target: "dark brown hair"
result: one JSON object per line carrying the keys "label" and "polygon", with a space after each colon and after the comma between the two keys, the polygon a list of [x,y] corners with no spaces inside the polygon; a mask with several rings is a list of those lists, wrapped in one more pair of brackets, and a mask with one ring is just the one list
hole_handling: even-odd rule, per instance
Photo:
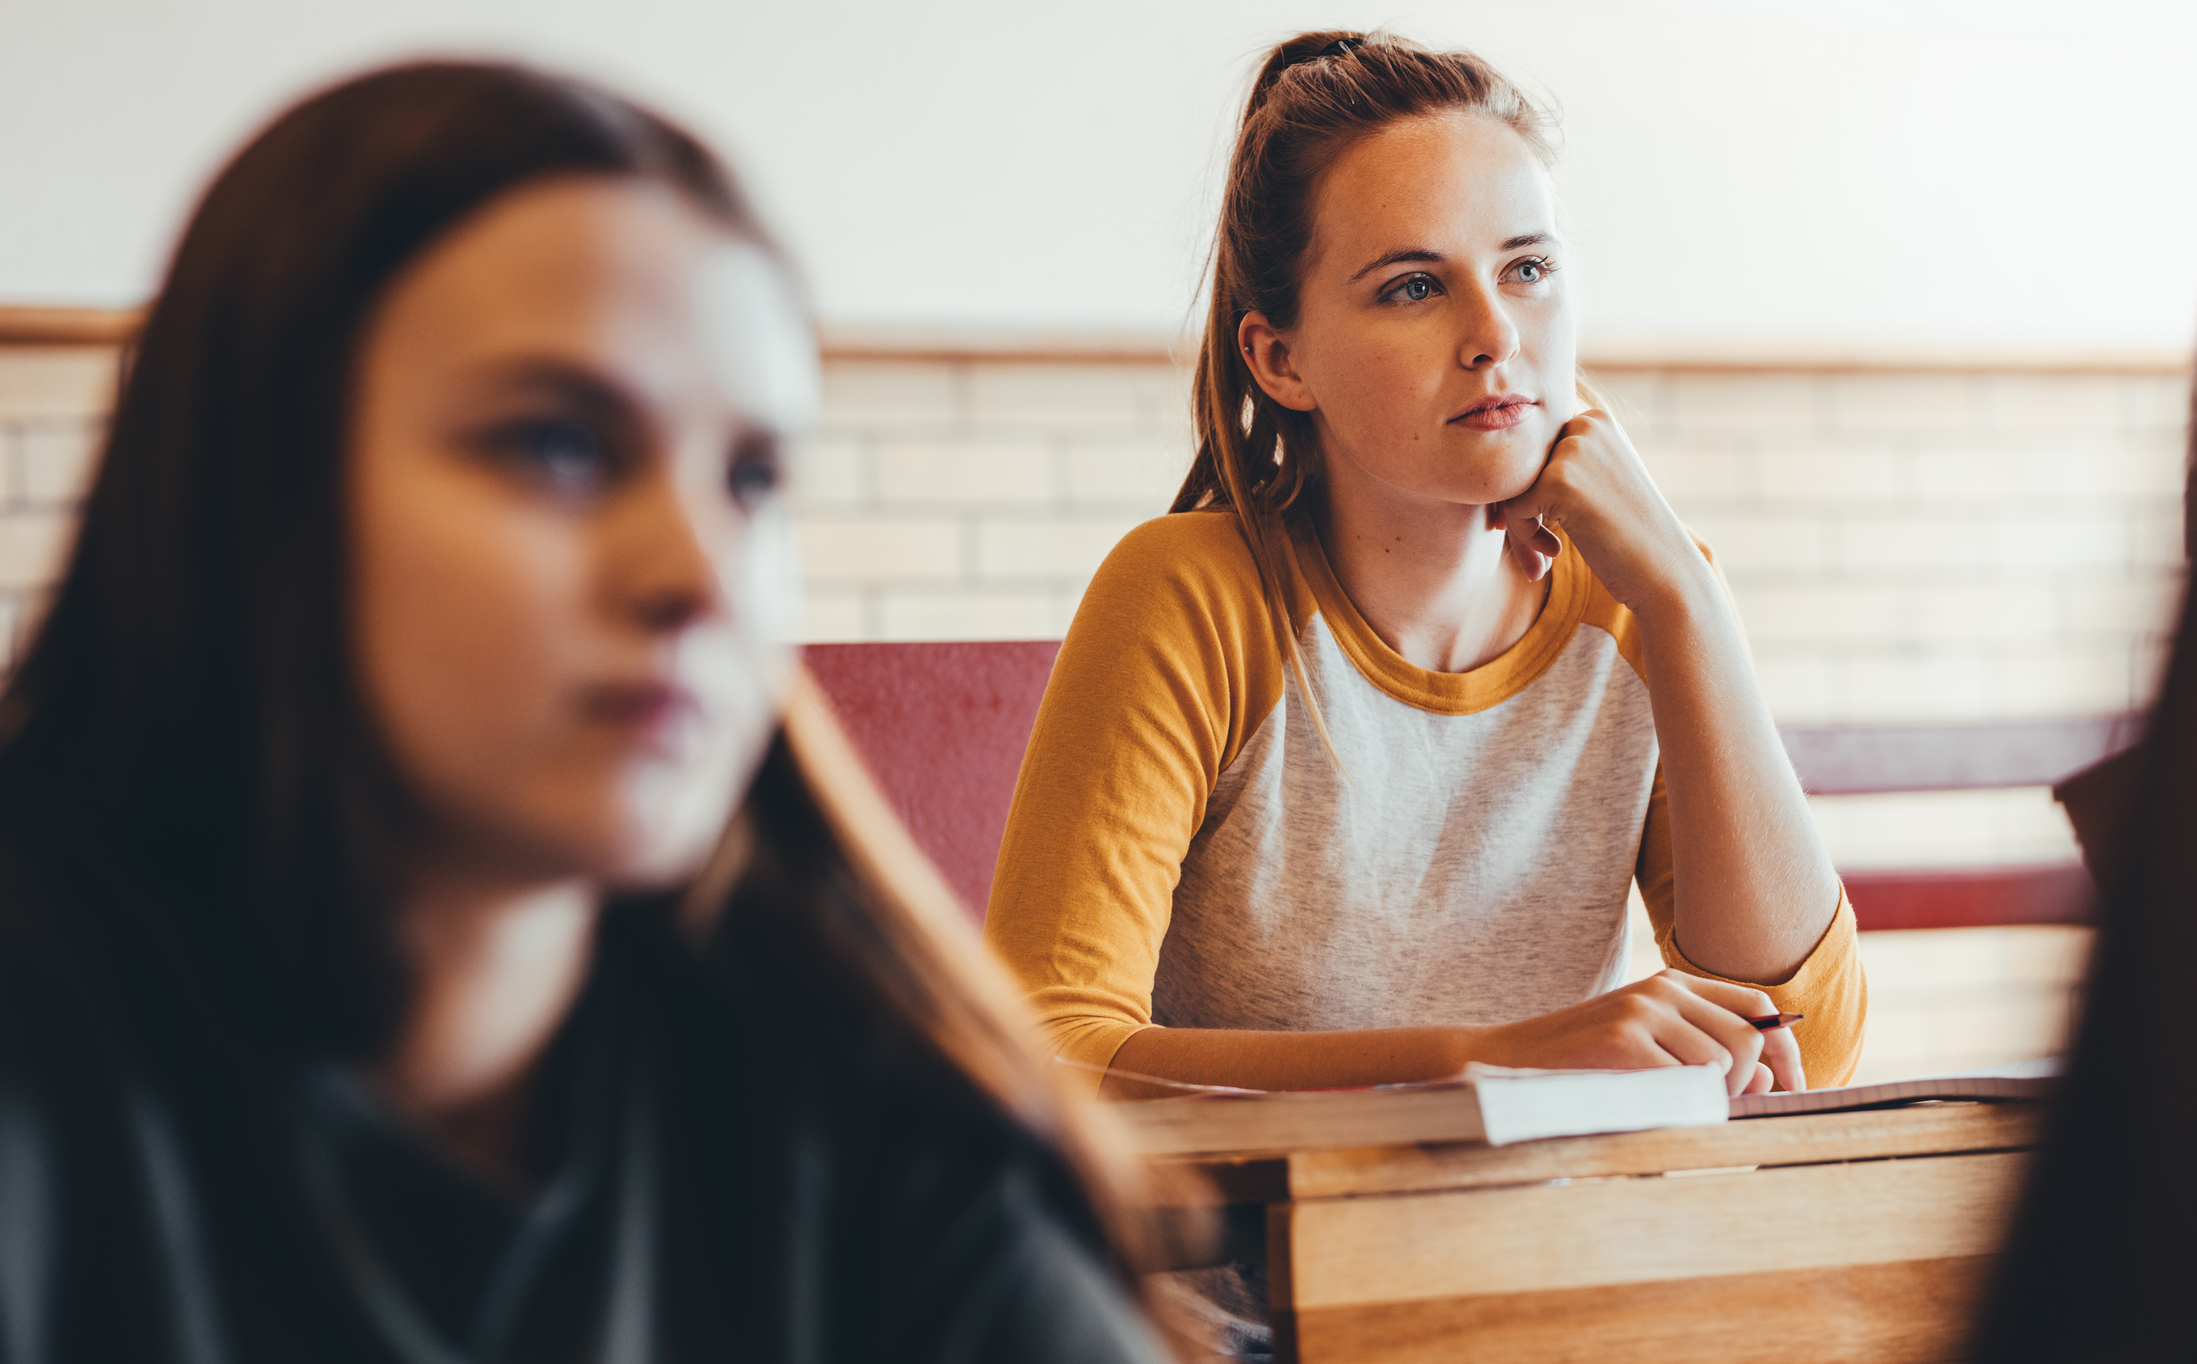
{"label": "dark brown hair", "polygon": [[[2139,775],[2110,844],[2114,856],[2090,862],[2101,878],[2096,936],[2066,1073],[1969,1356],[1981,1364],[2139,1364],[2189,1358],[2191,1327],[2186,1295],[2197,1276],[2197,1165],[2189,1157],[2197,1130],[2197,1058],[2186,1001],[2190,963],[2197,960],[2197,596],[2186,592],[2164,682],[2136,757]],[[2184,498],[2185,515],[2197,505],[2197,464]],[[2189,454],[2197,461],[2197,406],[2192,409]]]}
{"label": "dark brown hair", "polygon": [[402,266],[454,225],[512,187],[551,174],[646,176],[674,186],[731,233],[766,240],[739,189],[695,139],[625,102],[588,86],[514,67],[433,63],[375,71],[311,97],[277,118],[219,173],[188,223],[127,365],[99,467],[51,607],[0,703],[0,761],[20,786],[36,787],[99,856],[190,908],[179,952],[247,1004],[251,1034],[277,1052],[361,1054],[382,1044],[404,995],[386,923],[409,813],[352,682],[343,466],[355,355],[369,311]]}
{"label": "dark brown hair", "polygon": [[[1393,36],[1336,30],[1303,33],[1274,47],[1259,71],[1243,112],[1230,162],[1210,261],[1211,293],[1194,380],[1195,459],[1170,509],[1231,508],[1258,567],[1269,613],[1301,685],[1304,673],[1281,593],[1282,533],[1320,477],[1312,419],[1273,400],[1258,386],[1236,340],[1244,316],[1257,310],[1278,330],[1295,324],[1320,180],[1351,145],[1402,120],[1454,109],[1494,119],[1516,131],[1546,165],[1554,160],[1553,124],[1515,85],[1470,52],[1436,52]],[[1307,688],[1311,718],[1325,741],[1325,724]]]}
{"label": "dark brown hair", "polygon": [[[129,362],[98,473],[51,609],[0,703],[0,805],[100,916],[89,940],[201,1016],[182,1048],[219,1038],[226,1061],[187,1056],[175,1064],[246,1072],[303,1058],[369,1056],[388,1042],[407,993],[391,925],[409,827],[405,795],[365,716],[349,655],[343,469],[356,352],[369,311],[407,261],[498,196],[548,175],[634,176],[668,185],[728,231],[778,255],[734,179],[694,137],[617,96],[573,80],[506,64],[418,63],[369,73],[311,97],[279,117],[219,174],[189,224]],[[1133,1239],[1122,1177],[1053,1069],[1037,1057],[1017,999],[982,957],[941,882],[899,830],[811,689],[800,687],[723,852],[683,901],[684,922],[703,957],[731,948],[769,954],[768,971],[801,979],[816,1015],[849,1022],[842,1036],[1002,1115],[1054,1154],[1118,1253]]]}

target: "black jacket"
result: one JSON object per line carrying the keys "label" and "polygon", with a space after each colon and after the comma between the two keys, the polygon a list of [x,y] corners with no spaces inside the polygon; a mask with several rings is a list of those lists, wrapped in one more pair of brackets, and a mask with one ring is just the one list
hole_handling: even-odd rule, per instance
{"label": "black jacket", "polygon": [[1098,1256],[1098,1239],[1063,1167],[1022,1131],[949,1081],[841,1045],[767,974],[703,962],[659,917],[634,909],[607,914],[591,982],[552,1051],[540,1094],[543,1184],[529,1196],[502,1195],[457,1170],[332,1065],[255,1063],[252,1043],[206,1021],[239,1014],[183,997],[189,977],[113,966],[142,946],[102,941],[17,840],[0,838],[0,1362],[125,1360],[185,1364],[447,1364],[475,1360],[1072,1361],[1077,1364],[1149,1364],[1161,1356],[1150,1330]]}

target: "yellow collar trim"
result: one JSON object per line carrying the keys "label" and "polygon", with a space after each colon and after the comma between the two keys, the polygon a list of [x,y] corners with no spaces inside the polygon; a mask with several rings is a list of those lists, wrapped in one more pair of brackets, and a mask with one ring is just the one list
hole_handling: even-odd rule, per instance
{"label": "yellow collar trim", "polygon": [[1553,563],[1550,590],[1539,616],[1512,648],[1479,667],[1459,674],[1430,671],[1405,660],[1369,625],[1335,576],[1309,519],[1299,523],[1288,537],[1296,576],[1305,583],[1338,643],[1360,672],[1378,688],[1406,704],[1435,713],[1461,715],[1487,710],[1524,690],[1554,664],[1586,615],[1593,580],[1575,547],[1558,532],[1566,547]]}

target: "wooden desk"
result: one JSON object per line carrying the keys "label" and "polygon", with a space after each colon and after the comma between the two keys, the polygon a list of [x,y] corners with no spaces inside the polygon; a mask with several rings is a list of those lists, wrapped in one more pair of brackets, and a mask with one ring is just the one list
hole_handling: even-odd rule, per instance
{"label": "wooden desk", "polygon": [[1279,1360],[1383,1364],[1468,1358],[1479,1364],[1631,1361],[1914,1364],[1955,1359],[2019,1189],[2027,1151],[2041,1135],[2039,1105],[1941,1104],[1894,1110],[1750,1120],[1717,1127],[1550,1140],[1497,1148],[1475,1144],[1247,1154],[1196,1161],[1233,1201],[1266,1202],[1270,1286]]}

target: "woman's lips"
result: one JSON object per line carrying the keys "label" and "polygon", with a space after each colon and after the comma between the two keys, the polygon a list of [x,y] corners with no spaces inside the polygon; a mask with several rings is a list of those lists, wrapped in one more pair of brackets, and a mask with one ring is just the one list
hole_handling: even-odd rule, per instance
{"label": "woman's lips", "polygon": [[1457,416],[1450,419],[1450,424],[1485,431],[1508,429],[1522,423],[1536,405],[1535,401],[1518,394],[1500,394],[1479,400]]}
{"label": "woman's lips", "polygon": [[677,745],[679,732],[701,713],[696,696],[683,686],[662,682],[604,684],[587,688],[582,695],[582,709],[589,719],[632,734],[650,748],[667,751]]}

